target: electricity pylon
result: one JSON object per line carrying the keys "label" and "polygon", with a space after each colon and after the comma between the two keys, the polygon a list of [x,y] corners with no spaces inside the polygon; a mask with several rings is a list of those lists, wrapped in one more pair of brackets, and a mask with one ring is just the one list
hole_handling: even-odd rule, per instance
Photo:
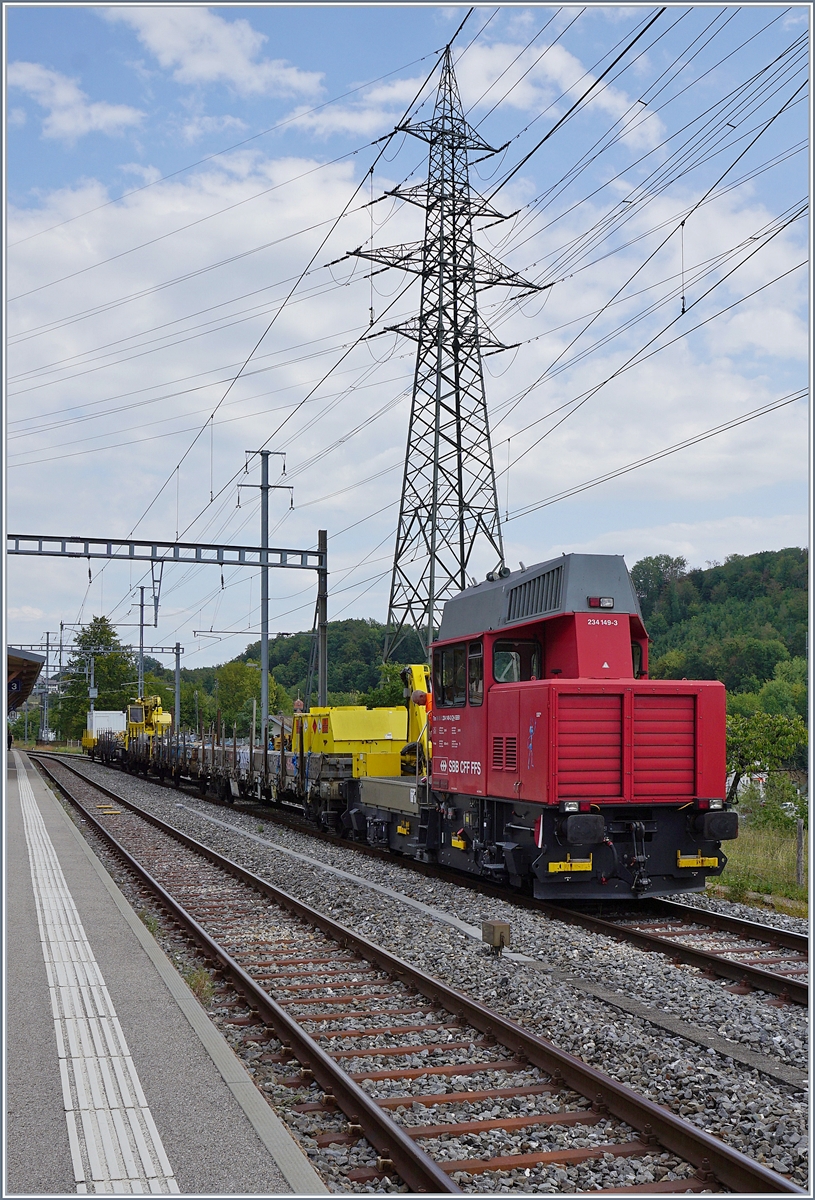
{"label": "electricity pylon", "polygon": [[419,317],[386,328],[415,340],[418,344],[397,537],[388,610],[387,660],[410,628],[415,628],[426,650],[435,635],[441,604],[467,586],[467,570],[476,549],[491,549],[498,570],[504,559],[481,355],[507,349],[478,318],[477,292],[499,285],[538,290],[474,244],[473,218],[502,219],[502,215],[470,189],[468,151],[487,156],[498,152],[465,122],[449,46],[442,57],[440,80],[432,120],[400,125],[399,129],[430,144],[427,183],[389,193],[427,210],[424,242],[379,249],[359,247],[354,255],[414,273],[422,279]]}

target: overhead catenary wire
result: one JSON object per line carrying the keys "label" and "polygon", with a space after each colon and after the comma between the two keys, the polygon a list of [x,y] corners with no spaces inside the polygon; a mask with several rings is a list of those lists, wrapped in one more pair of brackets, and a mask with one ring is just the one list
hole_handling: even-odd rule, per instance
{"label": "overhead catenary wire", "polygon": [[[363,176],[318,247],[313,253],[306,266],[298,277],[287,295],[287,299],[294,293],[300,281],[304,276],[326,244],[331,234],[345,214],[353,201],[364,185],[364,176]],[[251,350],[245,361],[227,388],[218,404],[213,411],[213,417],[231,389],[240,377],[259,346],[273,325],[285,305],[285,301]],[[434,63],[434,67],[421,85],[408,107],[410,110],[424,90],[437,67],[438,63]],[[375,157],[373,167],[382,156],[390,140],[395,135],[395,130],[383,139],[384,144]],[[136,529],[166,486],[166,481],[154,499],[139,519],[130,534]],[[450,45],[463,27],[474,9],[470,8],[453,36]],[[185,460],[201,434],[198,434],[182,457],[181,464]],[[262,445],[267,445],[270,438]]]}
{"label": "overhead catenary wire", "polygon": [[[318,248],[313,254],[306,267],[292,287],[289,294],[290,296],[296,290],[299,280],[303,278],[306,271],[310,268],[330,236],[331,233],[342,218],[356,195],[364,185],[364,175],[363,178],[357,186],[341,212],[328,232]],[[212,412],[212,420],[225,399],[234,384],[241,375],[246,366],[251,359],[255,351],[266,335],[282,309],[282,305],[274,318],[250,352],[241,368],[232,381],[216,407]],[[166,487],[168,482],[166,479],[165,482],[158,491],[133,528],[128,536],[132,536],[132,534],[153,506]],[[433,69],[423,82],[408,107],[408,112],[413,108],[416,102],[421,95],[438,66],[438,62],[434,64]],[[458,35],[474,9],[470,8],[459,25],[450,41],[445,48],[445,53],[449,47]],[[396,128],[394,131],[383,139],[378,139],[385,142],[375,158],[373,166],[382,157],[389,142],[396,132]],[[201,435],[201,433],[206,426],[203,426],[181,458],[177,466],[180,467]],[[268,444],[276,434],[281,426],[279,425],[277,430],[269,436],[259,449]],[[187,527],[184,531],[185,534],[199,518],[200,512]],[[224,487],[228,487],[240,472],[237,472],[228,482]],[[402,292],[399,292],[393,303],[401,296]],[[210,504],[215,498],[215,494],[211,495]],[[282,424],[284,424],[291,418],[285,418]],[[339,359],[340,363],[348,352]],[[409,282],[405,289],[410,286]],[[299,407],[294,411],[299,411]],[[221,492],[225,489],[221,488]]]}
{"label": "overhead catenary wire", "polygon": [[438,55],[439,51],[432,51],[414,60],[344,92],[304,111],[296,113],[259,132],[201,158],[195,161],[128,191],[103,203],[81,212],[9,244],[7,248],[11,249],[26,242],[100,211],[186,172],[251,143],[290,124],[300,122],[305,118],[382,81]]}
{"label": "overhead catenary wire", "polygon": [[[627,170],[634,168],[662,149],[671,141],[706,117],[711,121],[714,113],[724,105],[735,103],[741,94],[749,94],[748,89],[761,84],[763,77],[775,67],[777,72],[787,69],[784,61],[793,53],[806,54],[806,39],[798,37],[783,52],[746,80],[737,85],[707,108],[628,164]],[[551,204],[564,184],[574,180],[602,153],[608,150],[613,143],[614,130],[625,120],[625,115],[609,128],[603,136],[570,168],[556,181],[550,184],[536,197],[523,206],[519,212],[527,212],[527,223],[537,211],[541,211]],[[692,86],[697,86],[702,79],[752,40],[748,38],[741,45],[714,64],[700,77],[656,107],[647,107],[636,124],[626,126],[624,132],[629,135],[664,110]],[[619,173],[615,173],[582,199],[583,203],[619,177]],[[516,238],[520,215],[513,224]],[[649,180],[641,180],[638,187],[643,188]],[[507,244],[506,236],[502,241],[503,249]],[[660,164],[659,170],[664,170],[664,165]],[[611,137],[611,142],[604,140]],[[562,212],[557,219],[562,219]]]}
{"label": "overhead catenary wire", "polygon": [[178,476],[175,477],[178,478]]}
{"label": "overhead catenary wire", "polygon": [[[744,149],[728,165],[716,180],[693,205],[683,220],[686,220],[696,212],[727,176],[736,165],[771,127],[806,85],[805,81],[796,90],[772,116],[766,121]],[[604,312],[610,303],[624,292],[630,284],[655,257],[677,231],[678,226],[671,230],[646,258],[615,291],[600,313]],[[588,330],[598,318],[593,316],[589,321],[556,358],[544,374],[545,375]],[[527,389],[527,394],[542,381],[543,375]]]}
{"label": "overhead catenary wire", "polygon": [[[614,329],[604,334],[599,340],[584,348],[577,354],[566,360],[557,371],[549,370],[548,378],[552,378],[556,374],[565,369],[569,368],[588,356],[617,336],[648,315],[668,303],[676,290],[672,288],[663,297],[648,305],[638,313],[626,319]],[[756,237],[762,234],[766,236],[778,223],[786,223],[792,213],[788,212],[785,214],[781,214],[777,220],[770,222],[765,229],[757,231],[746,239],[743,239],[730,249],[717,255],[706,263],[698,264],[694,271],[693,278],[695,282],[699,282],[719,265],[724,263],[734,254],[756,240]],[[362,387],[371,386],[365,383],[365,371],[363,375],[341,392],[336,394],[340,398]],[[237,416],[225,419],[229,421],[243,420],[261,414],[257,413],[242,413]],[[632,299],[635,295],[650,292],[657,284],[653,283],[645,287],[641,293],[630,294],[626,299]],[[60,443],[62,453],[56,457],[66,457],[65,448],[73,444],[62,439]],[[178,415],[170,417],[163,418],[157,422],[151,423],[160,425],[179,419]],[[90,439],[78,439],[80,444],[86,440],[95,440],[108,437],[108,433],[92,435]],[[139,425],[133,426],[133,430],[142,430],[150,427],[149,422],[146,427],[143,421]],[[168,436],[175,436],[180,433],[190,431],[186,426],[181,430],[172,431]],[[275,411],[274,405],[271,409],[267,408],[260,410],[260,413]],[[796,208],[801,206],[794,206],[792,210],[793,215],[800,216],[801,212],[796,213]],[[26,431],[17,435],[12,434],[11,437],[27,436]],[[621,299],[618,297],[611,302],[617,304],[622,303]],[[50,459],[26,460],[37,462],[50,461]],[[545,334],[537,334],[533,340],[547,335]],[[244,400],[231,402],[235,404],[243,404]],[[666,282],[670,282],[675,276],[669,276]],[[56,423],[58,429],[66,423]],[[304,426],[301,430],[301,435],[308,428]],[[111,447],[103,447],[97,447],[97,451]],[[329,347],[327,351],[333,351],[333,347]],[[345,436],[353,436],[353,429],[350,434]],[[603,311],[599,308],[595,314]],[[84,417],[80,420],[88,420],[88,417]],[[120,444],[125,445],[132,444],[129,442]],[[12,455],[11,458],[17,457],[20,455]],[[389,381],[379,381],[383,384]],[[398,402],[398,396],[393,399]],[[510,414],[505,414],[503,420]],[[304,360],[294,359],[295,362]],[[30,453],[24,450],[23,454]],[[138,439],[142,441],[151,439]],[[10,465],[17,465],[11,462]],[[495,321],[492,326],[495,327]],[[347,439],[343,438],[341,442]]]}
{"label": "overhead catenary wire", "polygon": [[696,434],[688,438],[582,483],[545,498],[520,507],[508,514],[506,521],[515,520],[610,481],[686,449],[773,412],[807,398],[809,394],[808,388],[801,388],[795,392]]}
{"label": "overhead catenary wire", "polygon": [[[697,324],[683,331],[670,341],[644,354],[645,350],[679,319],[678,317],[641,347],[620,366],[603,380],[576,399],[574,404],[560,420],[513,460],[512,466],[516,464],[559,427],[604,387],[618,377],[706,325],[768,288],[788,277],[794,272],[808,265],[804,260],[761,285],[745,296],[740,298]],[[709,293],[705,293],[688,307],[688,311],[702,300]]]}
{"label": "overhead catenary wire", "polygon": [[489,199],[490,203],[497,194],[517,173],[523,166],[554,134],[577,110],[605,77],[645,34],[648,30],[662,15],[667,9],[663,6],[630,41],[613,61],[590,85],[543,137],[502,179],[490,193]]}

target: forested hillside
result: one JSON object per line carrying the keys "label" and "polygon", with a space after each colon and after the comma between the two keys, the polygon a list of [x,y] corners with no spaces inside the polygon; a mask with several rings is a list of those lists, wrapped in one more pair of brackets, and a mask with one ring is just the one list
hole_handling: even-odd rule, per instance
{"label": "forested hillside", "polygon": [[[356,695],[376,688],[380,682],[380,673],[386,626],[372,619],[350,619],[328,624],[328,692],[334,703],[353,703]],[[299,633],[275,638],[270,643],[270,670],[276,681],[293,696],[305,696],[313,637],[311,633]],[[411,631],[398,648],[397,658],[404,663],[424,661],[424,653],[418,637]],[[242,661],[260,661],[260,642],[254,642],[240,657]]]}
{"label": "forested hillside", "polygon": [[806,549],[791,548],[746,556],[734,555],[705,569],[688,569],[686,560],[663,555],[643,559],[631,569],[651,642],[650,673],[653,678],[719,678],[733,693],[757,693],[763,685],[785,671],[782,664],[805,659],[807,648],[807,586],[808,554]]}
{"label": "forested hillside", "polygon": [[[808,552],[804,549],[794,548],[733,557],[704,569],[689,569],[685,559],[662,555],[642,559],[631,569],[651,642],[651,676],[655,678],[719,678],[731,692],[746,698],[736,704],[740,712],[752,708],[748,697],[762,694],[768,705],[775,688],[777,712],[794,708],[805,715]],[[351,703],[380,685],[385,625],[372,619],[351,619],[328,624],[328,690],[330,703]],[[270,670],[276,684],[278,701],[287,707],[296,696],[306,696],[312,640],[311,632],[273,636],[270,642]],[[208,667],[183,672],[184,682],[212,695],[216,679],[226,668]],[[412,634],[401,645],[396,656],[403,663],[423,660],[419,639]],[[233,663],[258,664],[260,656],[260,642],[253,642]],[[784,703],[778,709],[779,693],[784,692]]]}
{"label": "forested hillside", "polygon": [[[632,574],[651,641],[650,673],[653,678],[719,678],[728,688],[728,709],[732,716],[749,717],[758,712],[793,719],[807,714],[807,550],[791,548],[746,556],[734,555],[705,569],[688,569],[685,559],[662,555],[645,558],[633,565]],[[396,702],[402,693],[396,668],[383,673],[381,664],[386,626],[372,619],[351,619],[328,624],[328,697],[331,704]],[[260,642],[255,642],[236,658],[220,666],[182,669],[182,721],[187,728],[212,720],[220,709],[227,729],[236,723],[239,734],[247,734],[260,692]],[[114,630],[104,618],[96,618],[77,636],[77,647],[109,645],[110,653],[96,656],[97,708],[122,708],[133,693],[136,670],[133,655],[120,647]],[[270,709],[291,712],[294,698],[307,696],[312,633],[273,636],[270,643]],[[63,695],[52,707],[52,721],[64,736],[77,736],[84,727],[87,704],[86,660],[80,652],[66,670]],[[172,669],[146,658],[146,693],[160,695],[168,709],[173,705]],[[424,660],[419,639],[412,633],[400,646],[395,656],[402,664]]]}
{"label": "forested hillside", "polygon": [[759,712],[807,718],[807,551],[796,548],[752,554],[737,554],[704,570],[688,570],[684,558],[669,558],[665,554],[640,560],[631,572],[651,639],[651,676],[655,679],[721,679],[727,689],[727,708],[731,714],[747,716]]}

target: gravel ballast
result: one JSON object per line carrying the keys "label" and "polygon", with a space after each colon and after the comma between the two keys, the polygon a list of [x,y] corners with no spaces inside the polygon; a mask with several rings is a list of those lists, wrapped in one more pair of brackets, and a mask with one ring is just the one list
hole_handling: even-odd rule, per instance
{"label": "gravel ballast", "polygon": [[[570,972],[677,1016],[802,1070],[806,1070],[806,1011],[800,1006],[772,1007],[764,994],[733,995],[694,968],[674,965],[665,958],[491,898],[399,868],[237,811],[84,761],[74,764],[88,776],[147,809],[378,944],[532,1030],[802,1185],[806,1184],[806,1093],[720,1054],[664,1032],[556,978],[557,972]],[[518,1179],[473,1178],[466,1190],[592,1190],[597,1159],[566,1170],[556,1188],[548,1171],[545,1180],[521,1173]],[[541,965],[494,957],[460,929],[441,920],[443,914],[475,927],[485,918],[510,922],[514,949]],[[637,1165],[637,1183],[672,1177],[673,1166],[659,1154]],[[762,923],[799,930],[803,922],[777,913],[761,912]],[[757,921],[755,910],[716,899],[716,909]],[[613,1158],[602,1172],[602,1187],[614,1186],[615,1172],[631,1167]],[[354,874],[357,880],[327,874],[320,863]],[[369,889],[362,880],[402,893],[402,898]],[[282,850],[310,856],[316,862],[307,864]],[[354,1147],[337,1147],[346,1163]],[[438,912],[407,906],[406,898]],[[696,897],[680,896],[681,903],[698,902]],[[596,1125],[586,1135],[596,1137]]]}

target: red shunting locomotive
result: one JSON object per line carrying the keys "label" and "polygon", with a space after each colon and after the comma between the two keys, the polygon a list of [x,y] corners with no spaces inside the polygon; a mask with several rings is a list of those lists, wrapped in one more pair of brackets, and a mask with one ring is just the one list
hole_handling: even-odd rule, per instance
{"label": "red shunting locomotive", "polygon": [[648,679],[648,640],[633,585],[621,556],[573,554],[475,585],[446,603],[433,655],[432,772],[421,809],[418,855],[532,891],[543,899],[614,899],[702,890],[707,876],[720,874],[726,862],[720,842],[738,836],[737,814],[725,808],[725,688],[717,681],[660,681]]}

